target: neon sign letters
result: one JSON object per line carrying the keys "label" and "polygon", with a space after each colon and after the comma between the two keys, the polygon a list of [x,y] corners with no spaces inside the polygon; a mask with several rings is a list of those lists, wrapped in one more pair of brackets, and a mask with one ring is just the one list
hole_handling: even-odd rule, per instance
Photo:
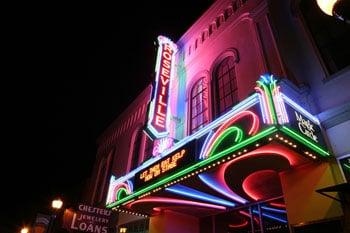
{"label": "neon sign letters", "polygon": [[169,118],[169,93],[170,85],[172,77],[175,53],[176,53],[177,49],[176,45],[169,39],[163,36],[159,36],[158,39],[159,45],[157,62],[156,69],[156,77],[155,90],[153,98],[150,107],[148,126],[148,129],[154,138],[159,138],[167,136],[168,132]]}
{"label": "neon sign letters", "polygon": [[140,174],[140,179],[146,181],[148,181],[158,176],[163,173],[167,172],[167,171],[172,169],[177,166],[177,161],[183,157],[186,152],[186,150],[184,149],[172,156],[167,158],[166,160],[161,161],[161,162],[154,165],[147,170]]}
{"label": "neon sign letters", "polygon": [[299,107],[295,106],[295,102],[293,104],[289,98],[285,103],[286,111],[287,112],[289,117],[289,122],[286,124],[290,127],[289,131],[291,130],[299,135],[304,135],[302,136],[306,139],[311,139],[307,141],[309,141],[322,148],[327,149],[326,144],[323,138],[322,131],[318,120],[310,114],[308,113],[304,110]]}
{"label": "neon sign letters", "polygon": [[160,178],[173,173],[177,171],[195,161],[195,155],[194,151],[195,143],[196,142],[192,141],[191,142],[182,147],[163,158],[157,161],[156,163],[152,164],[147,168],[136,173],[134,180],[135,185],[135,189],[137,189],[141,186],[143,186],[147,184],[152,183]]}
{"label": "neon sign letters", "polygon": [[315,134],[314,124],[311,123],[310,120],[308,120],[304,119],[302,115],[295,111],[295,115],[298,122],[298,127],[300,132],[312,139],[316,142],[318,142],[318,138]]}

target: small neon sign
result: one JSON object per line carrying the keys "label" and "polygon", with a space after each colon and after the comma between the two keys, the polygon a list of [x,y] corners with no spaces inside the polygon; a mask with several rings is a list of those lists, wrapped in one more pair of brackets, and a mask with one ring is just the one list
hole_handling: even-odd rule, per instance
{"label": "small neon sign", "polygon": [[140,174],[140,179],[146,181],[148,181],[158,176],[163,173],[167,172],[167,171],[177,167],[178,163],[176,162],[183,157],[186,152],[186,150],[184,149],[179,152],[168,158],[154,165],[147,170]]}
{"label": "small neon sign", "polygon": [[173,69],[175,56],[177,50],[177,46],[169,39],[163,36],[159,36],[158,41],[159,45],[156,69],[156,77],[155,90],[153,98],[150,107],[148,125],[148,129],[154,138],[160,138],[168,135],[168,131],[169,119],[170,116],[169,111],[169,93],[172,76],[173,76],[174,68]]}
{"label": "small neon sign", "polygon": [[153,150],[152,152],[153,156],[157,156],[162,153],[167,149],[171,148],[172,147],[174,142],[173,140],[174,139],[169,137],[165,137],[163,138],[154,140],[154,145]]}
{"label": "small neon sign", "polygon": [[195,141],[190,141],[190,142],[166,156],[157,161],[146,168],[135,174],[134,182],[135,190],[148,185],[176,172],[191,164],[195,161]]}

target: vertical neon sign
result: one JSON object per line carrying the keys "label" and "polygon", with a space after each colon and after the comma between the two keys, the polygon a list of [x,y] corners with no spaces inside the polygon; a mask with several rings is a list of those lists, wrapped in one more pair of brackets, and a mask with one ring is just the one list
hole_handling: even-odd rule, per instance
{"label": "vertical neon sign", "polygon": [[156,75],[155,90],[153,98],[151,102],[149,114],[148,126],[147,128],[154,138],[159,138],[167,136],[169,132],[168,132],[170,116],[169,111],[169,100],[170,88],[171,80],[173,76],[175,55],[177,51],[177,46],[169,39],[163,36],[158,36],[158,41],[159,45],[158,52],[156,70]]}

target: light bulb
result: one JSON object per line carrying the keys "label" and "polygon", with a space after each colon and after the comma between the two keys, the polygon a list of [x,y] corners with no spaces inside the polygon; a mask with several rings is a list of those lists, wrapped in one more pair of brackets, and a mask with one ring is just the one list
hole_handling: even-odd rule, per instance
{"label": "light bulb", "polygon": [[326,14],[330,16],[333,16],[333,8],[335,4],[338,1],[336,0],[317,0],[317,3],[320,9]]}

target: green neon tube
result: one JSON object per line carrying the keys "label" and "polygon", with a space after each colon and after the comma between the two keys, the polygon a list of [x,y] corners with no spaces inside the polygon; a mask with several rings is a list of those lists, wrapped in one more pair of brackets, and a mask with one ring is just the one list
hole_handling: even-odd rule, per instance
{"label": "green neon tube", "polygon": [[214,145],[209,154],[208,157],[212,156],[212,155],[215,151],[222,141],[223,140],[230,134],[234,132],[236,132],[237,133],[235,139],[234,138],[234,143],[241,142],[243,138],[243,131],[239,128],[235,126],[232,126],[225,130],[222,134],[217,140]]}
{"label": "green neon tube", "polygon": [[127,190],[124,188],[120,188],[118,191],[117,196],[117,200],[123,199],[121,197],[123,193],[126,197],[127,193]]}
{"label": "green neon tube", "polygon": [[282,131],[291,137],[297,140],[303,144],[311,148],[323,156],[328,156],[330,155],[329,152],[328,152],[324,150],[318,146],[314,144],[314,143],[307,139],[306,139],[302,136],[290,129],[284,126],[282,126],[281,131]]}
{"label": "green neon tube", "polygon": [[348,168],[346,169],[350,170],[350,165],[344,164],[343,164],[345,168]]}
{"label": "green neon tube", "polygon": [[262,82],[261,81],[257,81],[257,82],[264,90],[266,98],[268,102],[267,104],[269,105],[270,113],[272,117],[273,123],[277,124],[277,118],[275,113],[275,109],[272,98],[270,89]]}

